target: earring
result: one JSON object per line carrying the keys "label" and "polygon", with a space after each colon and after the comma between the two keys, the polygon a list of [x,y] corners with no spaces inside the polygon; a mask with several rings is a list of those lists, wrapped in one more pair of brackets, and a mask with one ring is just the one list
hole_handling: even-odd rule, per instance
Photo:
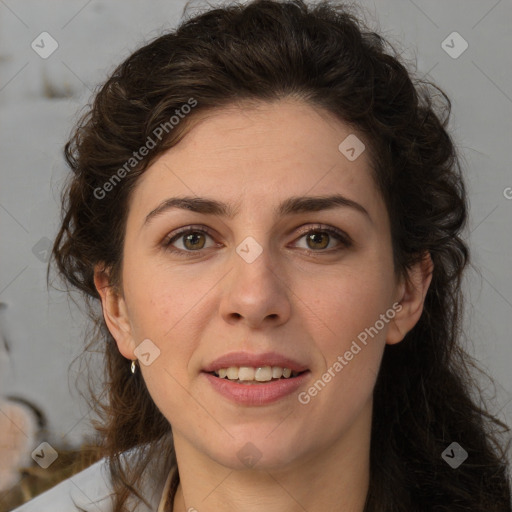
{"label": "earring", "polygon": [[136,368],[136,360],[132,360],[131,365],[131,373],[134,374],[135,374]]}

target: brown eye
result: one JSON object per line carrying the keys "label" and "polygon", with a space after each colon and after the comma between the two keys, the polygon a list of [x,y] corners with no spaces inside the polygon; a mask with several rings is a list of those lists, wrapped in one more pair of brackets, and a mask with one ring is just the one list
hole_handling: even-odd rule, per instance
{"label": "brown eye", "polygon": [[[335,228],[325,228],[318,226],[305,232],[299,239],[306,239],[306,247],[302,248],[307,252],[312,253],[331,253],[351,247],[353,242],[349,235]],[[201,251],[206,250],[205,241],[205,237],[214,238],[205,228],[195,228],[190,226],[172,234],[162,242],[164,250],[183,256],[191,256],[200,255]],[[328,249],[332,239],[337,240],[339,244],[333,248]],[[175,244],[180,241],[182,247],[176,247]]]}
{"label": "brown eye", "polygon": [[[309,247],[313,249],[326,249],[329,244],[329,237],[327,233],[323,232],[318,232],[314,231],[306,235]],[[322,239],[323,241],[325,243],[322,243]]]}
{"label": "brown eye", "polygon": [[[198,252],[206,248],[205,245],[205,237],[213,238],[205,229],[193,228],[188,227],[165,239],[162,244],[165,250],[181,255],[193,255],[193,253]],[[181,242],[181,247],[176,248],[175,245],[177,242]]]}
{"label": "brown eye", "polygon": [[197,249],[202,249],[204,246],[204,240],[202,244],[198,243],[198,241],[203,234],[199,232],[192,232],[182,237],[184,241],[184,246],[188,249],[192,250]]}
{"label": "brown eye", "polygon": [[[325,252],[331,253],[342,249],[351,247],[353,243],[350,237],[345,233],[334,228],[328,228],[316,227],[305,232],[299,239],[306,239],[306,247],[303,248],[308,252],[314,253],[316,252],[320,253]],[[338,246],[328,250],[328,248],[332,238],[338,241]]]}

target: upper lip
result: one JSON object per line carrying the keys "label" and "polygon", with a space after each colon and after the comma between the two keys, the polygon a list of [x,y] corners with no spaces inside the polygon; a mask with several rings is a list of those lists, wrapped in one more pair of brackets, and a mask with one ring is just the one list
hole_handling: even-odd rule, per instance
{"label": "upper lip", "polygon": [[304,365],[290,358],[274,352],[267,352],[259,354],[253,354],[246,352],[231,352],[216,359],[205,366],[201,371],[210,372],[218,370],[222,368],[237,367],[251,367],[276,366],[284,368],[288,368],[293,371],[300,372],[309,369]]}

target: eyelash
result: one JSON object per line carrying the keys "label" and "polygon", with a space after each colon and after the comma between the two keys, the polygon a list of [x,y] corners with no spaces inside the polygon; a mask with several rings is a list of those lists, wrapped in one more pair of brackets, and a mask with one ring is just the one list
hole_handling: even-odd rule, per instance
{"label": "eyelash", "polygon": [[[330,253],[349,248],[353,245],[352,239],[345,233],[335,228],[318,225],[307,230],[301,233],[299,239],[313,232],[318,233],[327,233],[337,239],[342,245],[336,249],[329,249],[314,250],[302,249],[309,255],[317,255],[325,252]],[[189,257],[199,254],[207,249],[201,249],[196,251],[184,250],[172,248],[172,243],[185,235],[193,233],[203,233],[213,238],[213,234],[209,229],[202,227],[188,226],[172,234],[168,237],[162,243],[164,250],[180,256]]]}

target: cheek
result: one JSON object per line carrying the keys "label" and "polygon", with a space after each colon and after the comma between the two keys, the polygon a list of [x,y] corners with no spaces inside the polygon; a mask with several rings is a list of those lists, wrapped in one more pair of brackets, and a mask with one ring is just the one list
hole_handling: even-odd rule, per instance
{"label": "cheek", "polygon": [[172,403],[171,411],[186,405],[187,396],[181,396],[183,388],[189,388],[189,364],[197,347],[199,327],[194,327],[191,323],[195,317],[194,308],[198,311],[201,307],[200,298],[208,291],[207,287],[202,293],[201,282],[185,279],[181,273],[146,265],[137,272],[133,266],[126,265],[126,279],[125,284],[127,304],[129,308],[133,338],[136,346],[147,338],[157,347],[158,357],[147,367],[140,365],[148,390],[156,404],[164,414]]}
{"label": "cheek", "polygon": [[357,268],[351,267],[340,268],[333,272],[322,276],[318,274],[308,279],[301,278],[296,284],[300,291],[296,294],[302,297],[308,297],[309,291],[309,299],[304,301],[314,314],[305,312],[314,324],[317,324],[316,328],[310,328],[309,333],[321,332],[325,334],[318,337],[318,343],[325,339],[329,347],[341,349],[348,344],[366,329],[371,327],[390,306],[393,288],[392,277],[384,267],[379,265],[368,266]]}
{"label": "cheek", "polygon": [[[322,354],[323,366],[317,370],[317,378],[303,397],[304,402],[310,400],[309,405],[311,411],[320,414],[320,410],[327,408],[335,426],[345,422],[350,417],[354,417],[371,397],[379,369],[385,345],[385,337],[389,322],[393,317],[390,312],[394,278],[387,258],[383,258],[381,252],[381,257],[369,258],[362,258],[356,263],[337,268],[336,272],[318,282],[318,275],[309,282],[309,289],[315,289],[314,298],[309,302],[316,315],[308,314],[311,323],[306,329],[315,337],[314,342]],[[381,320],[383,314],[387,322]]]}
{"label": "cheek", "polygon": [[[203,280],[194,279],[191,274],[153,260],[146,255],[133,252],[131,256],[126,258],[124,273],[124,284],[126,292],[126,297],[134,327],[139,331],[139,335],[148,337],[152,335],[163,340],[172,335],[171,329],[192,310],[199,300],[207,291],[208,284]],[[145,262],[142,265],[136,262]]]}
{"label": "cheek", "polygon": [[343,278],[326,280],[321,293],[313,302],[315,315],[306,312],[308,308],[304,308],[303,314],[311,318],[305,330],[314,338],[311,342],[321,354],[310,387],[300,396],[300,402],[313,418],[325,418],[325,411],[329,411],[329,424],[322,426],[326,436],[339,434],[340,424],[349,427],[371,398],[385,347],[385,336],[388,324],[381,325],[380,317],[389,309],[389,290],[372,276],[362,274],[352,275],[345,274]]}
{"label": "cheek", "polygon": [[338,294],[339,301],[336,308],[334,302],[328,302],[330,310],[323,309],[322,320],[313,320],[314,324],[309,326],[308,330],[314,337],[313,343],[321,353],[321,367],[317,368],[320,379],[335,389],[349,400],[357,400],[357,396],[367,394],[372,387],[379,368],[385,344],[385,337],[387,330],[387,324],[379,320],[381,314],[386,311],[383,301],[373,295],[353,294]]}
{"label": "cheek", "polygon": [[[393,317],[389,315],[392,281],[382,267],[376,266],[372,270],[369,266],[356,272],[346,269],[320,283],[316,280],[311,282],[309,286],[316,286],[315,298],[310,301],[310,310],[314,311],[314,316],[304,307],[303,315],[310,319],[306,329],[314,338],[311,342],[321,353],[321,366],[317,370],[317,376],[321,381],[309,394],[311,398],[317,395],[324,395],[318,400],[317,405],[328,403],[335,416],[345,414],[339,408],[340,402],[344,404],[345,413],[364,404],[371,394],[379,369],[385,344],[385,338],[389,322]],[[383,314],[386,321],[381,320]]]}

